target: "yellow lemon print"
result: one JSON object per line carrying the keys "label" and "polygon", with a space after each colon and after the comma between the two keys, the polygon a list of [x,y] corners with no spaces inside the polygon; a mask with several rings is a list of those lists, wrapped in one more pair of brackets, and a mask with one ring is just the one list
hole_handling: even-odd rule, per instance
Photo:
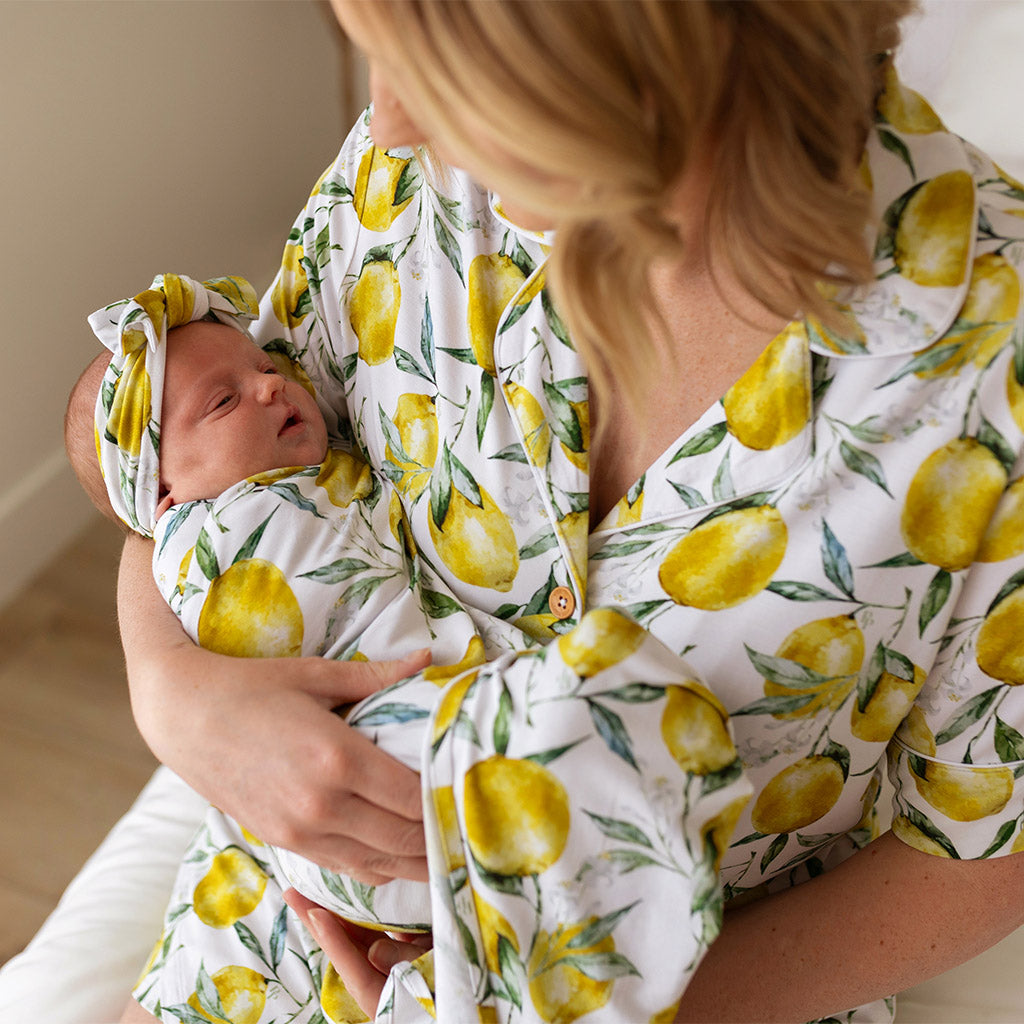
{"label": "yellow lemon print", "polygon": [[958,346],[943,362],[928,370],[918,371],[917,375],[926,378],[957,370],[969,359],[981,369],[1001,350],[1010,338],[1021,302],[1021,288],[1020,279],[1015,269],[1002,255],[987,252],[974,260],[969,292],[958,317],[960,323],[972,325],[953,329],[934,343],[930,348],[945,347],[953,343]]}
{"label": "yellow lemon print", "polygon": [[766,587],[784,557],[787,544],[787,530],[783,518],[772,505],[733,510],[701,523],[673,547],[659,568],[659,582],[667,594],[678,604],[709,610],[728,608],[748,600]]}
{"label": "yellow lemon print", "polygon": [[216,928],[227,928],[254,910],[262,898],[268,877],[252,857],[236,847],[231,847],[215,855],[208,871],[197,885],[193,893],[193,908],[196,915],[204,924]]}
{"label": "yellow lemon print", "polygon": [[283,352],[274,350],[267,350],[267,354],[277,369],[280,375],[287,379],[297,383],[313,397],[316,397],[315,389],[309,376],[300,364]]}
{"label": "yellow lemon print", "polygon": [[524,273],[509,256],[498,253],[476,255],[471,262],[468,274],[468,301],[467,318],[471,347],[478,364],[491,376],[496,376],[494,357],[494,342],[498,324],[505,309],[526,280]]}
{"label": "yellow lemon print", "polygon": [[920,285],[930,287],[951,287],[960,284],[965,275],[972,237],[974,210],[974,186],[969,173],[957,170],[941,174],[922,185],[909,199],[900,216],[896,231],[894,259],[902,275]]}
{"label": "yellow lemon print", "polygon": [[1010,484],[1001,497],[991,520],[982,539],[976,558],[982,562],[995,562],[1015,557],[1024,552],[1024,478],[1019,478]]}
{"label": "yellow lemon print", "polygon": [[706,842],[710,840],[714,853],[714,869],[718,872],[723,854],[728,848],[737,823],[742,812],[751,799],[748,794],[734,799],[716,815],[704,824],[701,828],[701,838]]}
{"label": "yellow lemon print", "polygon": [[813,716],[824,707],[834,710],[840,706],[856,683],[856,674],[863,663],[864,651],[864,637],[852,614],[814,620],[796,628],[784,640],[776,652],[777,656],[795,662],[827,678],[815,687],[797,688],[766,679],[764,689],[766,696],[814,696],[808,703],[792,711],[775,713],[773,717],[779,720]]}
{"label": "yellow lemon print", "polygon": [[550,452],[551,432],[540,404],[532,393],[520,385],[511,382],[504,385],[504,390],[509,403],[515,412],[524,440],[525,447],[533,463],[539,466],[546,466]]}
{"label": "yellow lemon print", "polygon": [[280,568],[262,559],[243,559],[230,567],[212,582],[200,613],[198,628],[198,642],[205,648],[236,657],[295,657],[301,653],[303,634],[303,619],[300,607]]}
{"label": "yellow lemon print", "polygon": [[728,716],[723,706],[709,690],[695,682],[666,686],[666,704],[661,717],[661,736],[668,750],[683,771],[699,775],[706,775],[721,770],[735,761],[737,754],[726,724]]}
{"label": "yellow lemon print", "polygon": [[454,722],[467,692],[476,680],[478,673],[471,672],[447,688],[440,701],[434,719],[434,725],[432,743],[436,743],[444,735]]}
{"label": "yellow lemon print", "polygon": [[983,537],[1007,482],[1007,474],[999,460],[990,449],[973,438],[960,438],[952,441],[930,454],[919,467],[910,484],[901,515],[901,531],[908,550],[922,561],[952,571],[964,569],[974,561]]}
{"label": "yellow lemon print", "polygon": [[400,498],[397,491],[392,490],[389,499],[388,520],[391,534],[403,547],[407,555],[412,559],[416,558],[418,550],[412,535],[411,526]]}
{"label": "yellow lemon print", "polygon": [[363,499],[373,490],[373,479],[368,465],[360,458],[342,450],[330,449],[316,478],[316,485],[326,490],[330,503],[337,507],[346,508],[354,501]]}
{"label": "yellow lemon print", "polygon": [[913,751],[932,757],[936,754],[937,748],[934,735],[928,725],[923,713],[919,707],[914,706],[904,718],[898,728],[897,733],[899,739]]}
{"label": "yellow lemon print", "polygon": [[293,328],[301,324],[309,310],[299,311],[305,307],[308,294],[308,281],[306,272],[300,263],[304,253],[302,246],[288,243],[285,247],[282,259],[281,269],[272,291],[271,298],[272,307],[276,317],[284,326]]}
{"label": "yellow lemon print", "polygon": [[174,591],[180,595],[184,595],[186,582],[195,548],[194,544],[186,552],[180,562]]}
{"label": "yellow lemon print", "polygon": [[[256,971],[244,966],[232,965],[220,969],[211,976],[227,1021],[231,1024],[258,1024],[266,1003],[266,979]],[[210,1016],[200,1005],[198,993],[193,993],[187,1000],[188,1004],[201,1016],[218,1024],[223,1024],[224,1018]]]}
{"label": "yellow lemon print", "polygon": [[643,514],[644,492],[642,488],[631,503],[628,495],[624,495],[617,503],[612,512],[612,521],[615,527],[622,528],[634,525],[641,520]]}
{"label": "yellow lemon print", "polygon": [[854,700],[851,714],[851,729],[854,736],[867,742],[888,742],[901,723],[909,713],[926,679],[925,671],[915,664],[913,668],[913,680],[907,680],[884,670],[864,710],[860,710],[858,702]]}
{"label": "yellow lemon print", "polygon": [[164,274],[163,279],[163,288],[168,329],[190,322],[194,307],[194,290],[192,284],[175,274]]}
{"label": "yellow lemon print", "polygon": [[499,937],[504,936],[508,941],[517,954],[520,948],[517,936],[507,918],[495,908],[480,897],[478,892],[475,888],[473,892],[474,903],[484,949],[485,960],[489,970],[496,974],[501,975],[499,955]]}
{"label": "yellow lemon print", "polygon": [[113,439],[118,448],[137,457],[141,448],[141,440],[151,417],[152,396],[151,381],[147,371],[145,358],[146,350],[142,349],[129,357],[116,387],[105,430]]}
{"label": "yellow lemon print", "polygon": [[950,818],[963,822],[974,821],[1002,811],[1012,795],[1014,786],[1013,770],[1007,766],[980,768],[970,765],[954,765],[929,760],[923,778],[911,769],[918,792],[929,804]]}
{"label": "yellow lemon print", "polygon": [[400,441],[408,460],[400,459],[389,445],[385,447],[385,458],[403,470],[396,486],[411,500],[415,501],[429,483],[431,470],[437,458],[439,430],[435,403],[431,396],[424,394],[407,393],[399,396],[392,421],[399,435]]}
{"label": "yellow lemon print", "polygon": [[401,289],[397,268],[391,260],[369,260],[363,267],[350,295],[349,304],[349,316],[351,327],[358,338],[358,356],[369,365],[378,365],[390,359],[394,352],[395,332],[401,299]]}
{"label": "yellow lemon print", "polygon": [[441,842],[447,868],[449,873],[465,866],[465,862],[453,790],[451,786],[433,788],[432,793],[435,811],[437,815]]}
{"label": "yellow lemon print", "polygon": [[515,620],[513,624],[529,637],[542,642],[554,639],[560,635],[552,627],[560,621],[554,614],[548,612],[524,616]]}
{"label": "yellow lemon print", "polygon": [[467,839],[474,858],[487,871],[501,875],[523,876],[541,873],[557,861],[566,845],[570,823],[569,799],[564,786],[549,769],[532,761],[507,758],[501,755],[494,755],[470,767],[464,779],[464,808]]}
{"label": "yellow lemon print", "polygon": [[988,676],[1010,685],[1024,685],[1024,651],[1021,644],[1021,638],[1024,634],[1024,586],[1015,590],[1003,599],[987,614],[978,634],[976,644],[976,659],[979,666]]}
{"label": "yellow lemon print", "polygon": [[650,1017],[648,1024],[672,1024],[675,1020],[681,998]]}
{"label": "yellow lemon print", "polygon": [[744,374],[726,393],[723,400],[727,429],[745,446],[758,451],[783,445],[801,432],[808,422],[811,405],[810,380],[810,360],[806,327],[801,323],[793,323],[778,335]]}
{"label": "yellow lemon print", "polygon": [[454,487],[450,491],[448,507],[440,528],[435,524],[433,515],[427,516],[430,535],[440,559],[456,577],[466,583],[503,592],[509,591],[519,568],[519,552],[511,522],[483,487],[479,488],[481,506],[475,504]]}
{"label": "yellow lemon print", "polygon": [[903,86],[900,82],[894,68],[890,66],[886,71],[884,89],[877,102],[877,109],[887,122],[899,131],[909,134],[924,134],[943,130],[943,124],[929,104],[916,92]]}
{"label": "yellow lemon print", "polygon": [[448,665],[431,665],[424,669],[422,673],[424,679],[435,683],[435,685],[442,686],[450,679],[471,668],[481,665],[485,662],[485,652],[483,640],[478,636],[474,635],[470,639],[463,655],[459,662]]}
{"label": "yellow lemon print", "polygon": [[927,835],[904,815],[899,815],[893,819],[891,829],[895,836],[907,845],[921,852],[940,857],[950,858],[951,854],[943,846]]}
{"label": "yellow lemon print", "polygon": [[805,827],[826,815],[840,797],[844,783],[843,771],[836,759],[823,755],[810,755],[788,766],[771,779],[758,795],[752,811],[753,828],[764,834],[789,833]]}
{"label": "yellow lemon print", "polygon": [[590,422],[588,401],[584,400],[569,403],[580,429],[581,445],[581,451],[575,451],[564,442],[560,441],[562,450],[571,463],[582,472],[587,472],[589,460]]}
{"label": "yellow lemon print", "polygon": [[1012,418],[1019,429],[1024,433],[1024,389],[1017,379],[1014,362],[1012,359],[1007,367],[1006,394]]}
{"label": "yellow lemon print", "polygon": [[536,935],[527,966],[530,996],[535,1010],[540,1019],[551,1024],[568,1024],[606,1004],[610,996],[614,979],[600,980],[589,977],[572,964],[572,957],[598,953],[611,953],[615,951],[614,939],[610,934],[587,946],[570,948],[569,944],[598,918],[592,917],[568,927],[558,926],[552,934],[540,929]]}
{"label": "yellow lemon print", "polygon": [[393,157],[383,150],[373,147],[363,155],[359,165],[353,200],[353,207],[362,226],[373,231],[386,231],[411,202],[411,195],[395,205],[396,191],[403,173],[411,160]]}
{"label": "yellow lemon print", "polygon": [[577,626],[558,640],[559,653],[566,665],[582,677],[589,677],[625,659],[640,647],[646,635],[646,631],[632,619],[611,608],[598,608],[587,612]]}
{"label": "yellow lemon print", "polygon": [[363,1024],[372,1020],[362,1009],[346,987],[343,980],[329,961],[325,961],[326,966],[322,979],[320,994],[321,1009],[334,1024]]}

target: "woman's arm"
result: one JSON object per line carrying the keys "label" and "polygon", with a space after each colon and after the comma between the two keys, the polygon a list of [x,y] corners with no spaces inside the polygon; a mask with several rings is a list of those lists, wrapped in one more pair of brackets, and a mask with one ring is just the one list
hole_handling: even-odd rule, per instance
{"label": "woman's arm", "polygon": [[972,958],[1024,923],[1024,854],[969,862],[921,854],[888,832],[834,870],[805,883],[726,914],[724,928],[686,990],[676,1022],[805,1021],[821,1018],[908,988]]}
{"label": "woman's arm", "polygon": [[368,884],[380,884],[396,877],[427,879],[419,778],[352,730],[330,709],[355,701],[422,668],[430,658],[415,654],[400,661],[376,663],[340,662],[317,659],[239,659],[212,653],[193,645],[159,594],[151,575],[152,544],[132,535],[126,542],[119,576],[118,609],[133,709],[138,727],[156,755],[211,801],[265,841],[292,849],[331,869],[344,872]]}

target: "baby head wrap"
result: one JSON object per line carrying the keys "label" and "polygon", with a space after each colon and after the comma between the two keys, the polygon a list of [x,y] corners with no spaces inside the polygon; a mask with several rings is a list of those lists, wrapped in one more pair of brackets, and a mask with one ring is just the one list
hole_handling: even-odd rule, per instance
{"label": "baby head wrap", "polygon": [[117,515],[133,530],[152,538],[160,494],[159,447],[167,330],[210,317],[248,334],[246,324],[255,319],[259,309],[256,294],[249,282],[239,277],[225,277],[199,282],[185,276],[166,274],[157,276],[147,291],[104,307],[89,316],[89,325],[113,355],[102,381],[95,410],[95,433],[97,452],[109,499]]}

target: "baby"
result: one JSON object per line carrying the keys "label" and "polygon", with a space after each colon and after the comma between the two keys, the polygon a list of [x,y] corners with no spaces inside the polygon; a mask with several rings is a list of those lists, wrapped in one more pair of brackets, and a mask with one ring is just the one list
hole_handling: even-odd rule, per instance
{"label": "baby", "polygon": [[[224,278],[202,283],[171,274],[158,277],[148,291],[95,312],[89,322],[113,355],[88,367],[71,396],[66,423],[67,450],[80,481],[101,510],[156,542],[153,565],[157,586],[194,642],[229,656],[316,656],[389,660],[428,646],[435,666],[354,706],[347,721],[411,768],[419,770],[425,724],[441,687],[451,676],[503,650],[524,648],[527,639],[510,624],[492,618],[486,623],[487,649],[474,623],[415,551],[398,494],[353,454],[329,447],[326,425],[311,389],[281,373],[273,358],[253,342],[244,326],[257,312],[256,294],[243,278]],[[399,880],[371,891],[283,849],[268,849],[272,870],[304,895],[350,920],[380,928],[414,931],[431,927],[427,885]]]}

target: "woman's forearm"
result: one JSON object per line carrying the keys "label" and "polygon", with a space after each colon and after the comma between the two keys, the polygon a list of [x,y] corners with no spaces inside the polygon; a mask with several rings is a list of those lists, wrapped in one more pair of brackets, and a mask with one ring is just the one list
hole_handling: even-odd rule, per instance
{"label": "woman's forearm", "polygon": [[1024,923],[1024,854],[984,861],[951,861],[918,852],[887,833],[832,871],[806,883],[727,913],[723,929],[687,990],[676,1017],[676,1022],[805,1021],[821,1018],[902,990],[972,958]]}

